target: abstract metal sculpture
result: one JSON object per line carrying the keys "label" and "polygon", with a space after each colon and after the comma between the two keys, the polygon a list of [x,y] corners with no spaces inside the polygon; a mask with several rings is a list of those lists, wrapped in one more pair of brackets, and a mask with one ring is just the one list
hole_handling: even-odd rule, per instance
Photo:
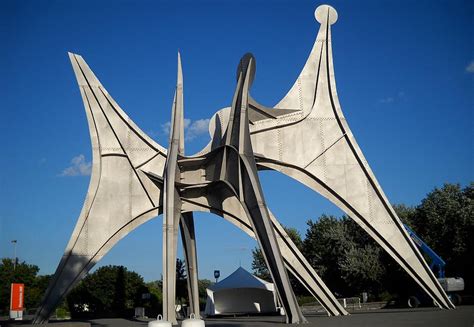
{"label": "abstract metal sculpture", "polygon": [[122,110],[100,83],[80,55],[69,54],[84,102],[92,141],[93,161],[91,181],[84,205],[70,241],[34,319],[34,323],[45,323],[58,303],[119,240],[140,225],[163,212],[163,315],[175,324],[175,293],[177,233],[181,230],[187,270],[190,307],[192,312],[199,315],[198,276],[193,211],[212,212],[223,217],[257,240],[268,266],[289,323],[305,322],[288,280],[287,270],[297,278],[325,308],[330,316],[347,314],[274,217],[266,206],[257,171],[268,168],[279,171],[299,181],[330,200],[343,210],[377,241],[442,308],[454,307],[406,232],[371,171],[344,118],[337,98],[331,47],[331,25],[337,21],[337,12],[331,6],[323,5],[316,8],[315,15],[321,26],[311,53],[298,79],[285,97],[273,108],[263,107],[248,94],[255,75],[255,59],[249,53],[242,58],[237,72],[237,85],[231,106],[216,113],[210,123],[211,143],[195,156],[184,156],[183,78],[179,53],[177,83],[172,112],[169,147],[168,151],[143,133]]}

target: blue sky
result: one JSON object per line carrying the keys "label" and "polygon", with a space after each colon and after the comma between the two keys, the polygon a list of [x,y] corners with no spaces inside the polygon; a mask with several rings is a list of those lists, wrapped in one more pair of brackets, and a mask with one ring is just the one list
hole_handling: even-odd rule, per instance
{"label": "blue sky", "polygon": [[[184,71],[185,115],[188,119],[187,154],[194,153],[207,143],[206,120],[217,110],[230,104],[235,85],[236,66],[243,53],[252,52],[257,59],[257,73],[251,94],[261,103],[271,107],[288,91],[305,63],[319,27],[312,14],[319,1],[231,1],[198,2],[119,1],[15,1],[0,1],[0,78],[3,149],[0,159],[0,257],[12,256],[13,250],[10,240],[17,239],[19,259],[39,265],[42,275],[54,272],[80,212],[89,181],[88,166],[92,157],[86,118],[78,88],[67,55],[68,50],[81,54],[113,97],[136,123],[162,145],[167,147],[166,124],[169,120],[176,75],[176,52],[181,51]],[[473,180],[474,36],[474,6],[472,1],[332,1],[328,3],[338,10],[339,20],[332,28],[336,80],[342,109],[357,140],[391,203],[418,204],[428,191],[446,182],[466,184]],[[240,265],[250,270],[252,249],[257,243],[215,215],[196,214],[200,277],[212,279],[214,269],[220,269],[224,277]],[[295,227],[304,235],[307,220],[319,217],[321,213],[342,214],[329,201],[287,177],[273,172],[262,172],[261,178],[268,205],[284,225]],[[123,264],[150,280],[161,278],[161,217],[142,226],[121,241],[99,264]]]}

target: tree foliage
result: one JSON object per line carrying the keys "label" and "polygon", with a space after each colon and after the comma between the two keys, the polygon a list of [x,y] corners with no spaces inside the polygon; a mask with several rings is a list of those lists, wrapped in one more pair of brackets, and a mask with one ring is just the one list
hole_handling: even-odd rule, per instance
{"label": "tree foliage", "polygon": [[271,281],[271,277],[268,269],[262,252],[260,248],[254,248],[252,251],[252,258],[253,256],[252,264],[252,268],[254,275],[258,277],[267,281]]}
{"label": "tree foliage", "polygon": [[143,306],[142,294],[150,293],[144,282],[142,277],[136,273],[129,271],[124,266],[105,266],[98,269],[98,270],[84,278],[82,282],[68,295],[67,300],[71,313],[80,313],[86,311],[90,313],[101,314],[105,313],[112,314],[119,316],[123,315],[127,309],[132,309],[136,306]]}
{"label": "tree foliage", "polygon": [[187,280],[186,269],[185,261],[178,258],[177,257],[176,266],[176,296],[178,300],[179,303],[183,303],[188,302]]}
{"label": "tree foliage", "polygon": [[382,278],[385,272],[384,267],[380,264],[381,256],[381,250],[355,222],[346,216],[339,218],[332,216],[322,215],[318,221],[309,220],[303,248],[303,252],[310,263],[320,275],[326,283],[338,296],[351,296],[362,292],[379,293],[381,286]]}
{"label": "tree foliage", "polygon": [[[389,294],[393,296],[404,296],[406,292],[414,292],[418,287],[403,269],[361,228],[353,220],[346,216],[340,218],[323,214],[318,220],[308,220],[305,237],[303,241],[295,229],[284,228],[331,290],[338,296],[359,296],[361,292],[368,292],[373,300]],[[472,292],[474,280],[474,183],[462,189],[459,184],[446,184],[441,188],[436,188],[424,198],[419,206],[394,205],[395,210],[403,223],[408,225],[437,253],[446,261],[446,277],[464,277],[467,292]],[[253,257],[252,267],[255,274],[260,277],[269,280],[270,276],[261,251],[257,248],[252,251]]]}
{"label": "tree foliage", "polygon": [[199,297],[203,299],[206,299],[207,297],[206,289],[210,287],[212,284],[213,283],[209,280],[207,279],[203,279],[198,281],[198,289]]}
{"label": "tree foliage", "polygon": [[[253,261],[252,262],[252,268],[254,275],[258,277],[267,281],[271,281],[270,273],[266,265],[264,257],[261,249],[257,247],[252,250]],[[297,247],[301,250],[303,246],[303,242],[300,233],[294,228],[287,227],[283,227],[285,231],[289,237]]]}
{"label": "tree foliage", "polygon": [[39,305],[43,294],[47,287],[50,276],[37,276],[39,270],[38,266],[29,264],[22,262],[17,263],[15,268],[12,260],[8,258],[2,258],[0,264],[0,311],[4,314],[8,313],[10,302],[11,283],[21,283],[25,284],[25,307],[30,309],[35,308]]}
{"label": "tree foliage", "polygon": [[446,275],[451,277],[460,276],[465,279],[466,289],[473,291],[474,262],[474,183],[472,183],[463,189],[459,184],[446,184],[441,188],[436,188],[431,192],[427,196],[416,209],[411,226],[420,237],[439,255],[446,261]]}
{"label": "tree foliage", "polygon": [[[260,248],[256,248],[252,250],[253,261],[252,262],[252,268],[254,275],[258,277],[267,281],[271,281],[271,276],[266,264],[263,254]],[[300,233],[295,228],[287,227],[283,227],[288,236],[300,251],[302,250],[303,246],[303,242]],[[307,291],[295,277],[289,274],[289,278],[295,294],[300,295],[306,295]]]}
{"label": "tree foliage", "polygon": [[[93,273],[84,278],[80,284],[74,288],[72,292],[68,295],[67,300],[70,311],[74,315],[87,313],[88,315],[95,314],[115,316],[131,316],[131,310],[138,306],[146,308],[148,314],[153,315],[161,313],[162,299],[162,280],[145,283],[140,275],[122,266],[105,266],[100,268]],[[187,284],[186,267],[183,260],[177,258],[176,273],[176,296],[179,303],[184,303],[188,301],[187,294]]]}
{"label": "tree foliage", "polygon": [[[333,292],[340,296],[359,296],[361,292],[369,292],[373,299],[379,297],[384,293],[395,295],[407,290],[411,291],[417,286],[392,258],[379,247],[353,220],[346,216],[339,218],[323,214],[319,219],[306,222],[308,226],[304,240],[296,229],[285,227],[285,231]],[[474,182],[464,188],[457,184],[447,184],[428,193],[418,206],[395,205],[394,208],[401,220],[408,225],[437,253],[446,261],[446,276],[451,277],[464,277],[467,292],[472,294],[474,279]],[[72,314],[87,308],[91,313],[123,315],[136,306],[145,306],[149,314],[156,315],[161,310],[162,296],[162,280],[145,283],[140,275],[122,266],[104,266],[86,277],[66,298]],[[4,314],[8,313],[10,294],[10,283],[15,282],[25,284],[25,308],[37,308],[52,276],[38,276],[39,268],[35,265],[19,262],[14,270],[12,259],[2,258],[0,264],[0,311]],[[187,279],[185,262],[177,259],[177,297],[179,302],[183,303],[187,301]],[[257,248],[252,251],[253,256],[252,269],[257,276],[267,280],[271,280],[262,252]],[[205,290],[212,283],[207,280],[199,280],[199,294],[202,299],[206,297]],[[296,279],[290,276],[290,280],[297,295],[304,293],[304,289]]]}

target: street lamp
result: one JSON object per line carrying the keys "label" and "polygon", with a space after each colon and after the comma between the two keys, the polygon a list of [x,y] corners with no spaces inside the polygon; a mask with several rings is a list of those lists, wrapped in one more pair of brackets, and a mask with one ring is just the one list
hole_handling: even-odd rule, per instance
{"label": "street lamp", "polygon": [[16,256],[16,250],[17,240],[12,240],[11,243],[13,244],[14,250],[14,256],[13,258],[14,272],[16,268],[16,261],[17,263]]}
{"label": "street lamp", "polygon": [[220,278],[220,271],[218,270],[214,270],[214,276],[216,280],[216,284],[218,281],[219,276]]}

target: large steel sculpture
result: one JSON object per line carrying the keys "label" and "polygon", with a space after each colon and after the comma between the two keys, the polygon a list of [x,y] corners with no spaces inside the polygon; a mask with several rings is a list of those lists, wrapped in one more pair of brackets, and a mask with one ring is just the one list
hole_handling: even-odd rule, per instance
{"label": "large steel sculpture", "polygon": [[85,106],[92,141],[93,165],[90,185],[82,211],[65,252],[35,317],[34,323],[45,323],[58,303],[119,240],[140,225],[163,213],[163,312],[165,318],[175,323],[175,272],[178,229],[181,233],[188,272],[189,305],[194,313],[199,314],[198,277],[193,211],[211,212],[223,217],[257,240],[263,252],[289,323],[305,322],[289,283],[287,271],[294,275],[326,309],[329,315],[343,315],[347,314],[311,266],[298,250],[266,206],[257,171],[265,169],[273,169],[294,178],[327,198],[343,210],[377,241],[442,308],[454,307],[405,230],[370,169],[342,113],[337,97],[331,47],[331,25],[337,21],[337,12],[331,6],[323,5],[315,10],[316,19],[321,25],[311,53],[299,77],[286,96],[272,109],[255,102],[249,92],[255,73],[255,60],[249,53],[242,58],[237,73],[237,84],[231,107],[219,111],[212,118],[210,128],[212,139],[208,146],[195,156],[185,156],[183,136],[183,79],[179,54],[176,92],[173,104],[169,146],[168,151],[143,133],[122,110],[100,83],[80,55],[69,54]]}

